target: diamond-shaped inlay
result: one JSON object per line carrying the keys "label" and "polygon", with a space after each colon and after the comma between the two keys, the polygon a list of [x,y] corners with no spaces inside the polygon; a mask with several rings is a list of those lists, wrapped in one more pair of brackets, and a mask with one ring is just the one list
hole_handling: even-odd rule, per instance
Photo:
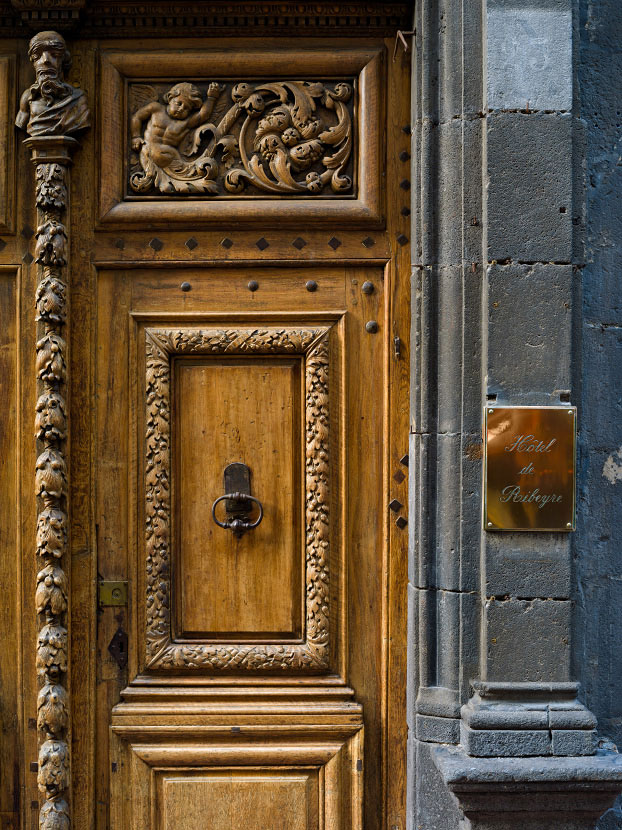
{"label": "diamond-shaped inlay", "polygon": [[301,237],[297,237],[292,243],[293,246],[299,250],[300,250],[306,246],[307,244],[306,240],[305,240]]}
{"label": "diamond-shaped inlay", "polygon": [[389,501],[389,507],[392,511],[397,512],[403,507],[402,503],[397,499],[393,499],[390,503]]}
{"label": "diamond-shaped inlay", "polygon": [[403,150],[399,155],[399,157],[400,161],[404,162],[408,161],[411,157],[407,150]]}
{"label": "diamond-shaped inlay", "polygon": [[363,247],[364,246],[367,248],[372,248],[375,244],[375,240],[369,236],[362,240]]}
{"label": "diamond-shaped inlay", "polygon": [[411,212],[410,208],[406,206],[403,206],[400,211],[402,216],[406,217],[410,216]]}
{"label": "diamond-shaped inlay", "polygon": [[405,245],[409,241],[408,237],[403,234],[401,234],[397,237],[397,241],[401,246]]}
{"label": "diamond-shaped inlay", "polygon": [[125,246],[125,240],[121,238],[117,238],[114,243],[116,248],[120,250],[123,250]]}
{"label": "diamond-shaped inlay", "polygon": [[26,239],[30,239],[33,235],[34,231],[27,223],[23,228],[21,232],[22,237]]}
{"label": "diamond-shaped inlay", "polygon": [[400,529],[403,529],[407,524],[407,520],[403,516],[399,516],[396,520],[395,522],[396,526]]}
{"label": "diamond-shaped inlay", "polygon": [[255,243],[259,250],[262,251],[268,248],[269,244],[266,239],[262,237]]}
{"label": "diamond-shaped inlay", "polygon": [[163,248],[164,244],[161,240],[156,237],[152,239],[149,243],[149,245],[153,250],[157,252],[161,250]]}
{"label": "diamond-shaped inlay", "polygon": [[230,239],[226,237],[225,238],[221,240],[220,244],[223,248],[228,249],[230,249],[234,244],[234,242]]}
{"label": "diamond-shaped inlay", "polygon": [[199,244],[195,238],[191,237],[184,243],[186,248],[191,251],[195,249],[198,245]]}
{"label": "diamond-shaped inlay", "polygon": [[407,179],[405,179],[401,181],[399,186],[402,190],[406,191],[410,189],[411,185],[410,181]]}
{"label": "diamond-shaped inlay", "polygon": [[404,473],[400,470],[399,470],[393,475],[393,479],[399,484],[400,484],[404,481],[405,477]]}
{"label": "diamond-shaped inlay", "polygon": [[30,265],[33,261],[33,257],[28,251],[22,258],[22,260],[26,265]]}
{"label": "diamond-shaped inlay", "polygon": [[6,243],[4,240],[0,239],[0,251],[2,250],[6,247]]}
{"label": "diamond-shaped inlay", "polygon": [[400,458],[400,463],[405,466],[408,467],[409,463],[409,458],[408,454],[406,454]]}
{"label": "diamond-shaped inlay", "polygon": [[341,245],[342,244],[340,240],[336,237],[332,237],[328,242],[328,244],[332,249],[336,251]]}

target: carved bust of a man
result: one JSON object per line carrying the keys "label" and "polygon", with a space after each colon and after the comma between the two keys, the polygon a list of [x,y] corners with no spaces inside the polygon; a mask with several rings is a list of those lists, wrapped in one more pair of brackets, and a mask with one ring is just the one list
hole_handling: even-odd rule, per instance
{"label": "carved bust of a man", "polygon": [[69,70],[71,59],[63,37],[55,32],[48,31],[39,33],[32,38],[29,45],[29,57],[34,66],[36,77],[35,83],[22,94],[16,124],[20,129],[25,129],[30,136],[48,135],[53,136],[71,134],[89,126],[90,118],[85,92],[64,81],[64,75]]}

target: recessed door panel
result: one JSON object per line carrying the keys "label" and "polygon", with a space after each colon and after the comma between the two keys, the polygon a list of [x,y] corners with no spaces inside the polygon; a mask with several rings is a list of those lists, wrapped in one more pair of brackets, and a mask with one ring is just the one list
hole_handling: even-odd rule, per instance
{"label": "recessed door panel", "polygon": [[229,830],[242,826],[247,830],[278,830],[318,830],[318,769],[246,769],[232,768],[227,770],[213,770],[184,772],[169,770],[157,773],[158,789],[158,813],[161,819],[157,830],[204,830],[207,826],[211,830]]}
{"label": "recessed door panel", "polygon": [[[300,639],[302,635],[302,564],[304,555],[301,528],[301,489],[303,474],[301,467],[302,358],[273,357],[184,359],[172,363],[176,389],[173,417],[174,448],[177,454],[176,475],[173,483],[179,566],[177,580],[178,625],[177,638],[237,639]],[[222,474],[228,464],[241,462],[250,469],[251,494],[261,501],[264,517],[259,525],[240,536],[214,522],[212,504],[226,492]],[[225,522],[225,501],[216,506],[216,516]],[[256,506],[249,518],[253,521],[258,515]]]}

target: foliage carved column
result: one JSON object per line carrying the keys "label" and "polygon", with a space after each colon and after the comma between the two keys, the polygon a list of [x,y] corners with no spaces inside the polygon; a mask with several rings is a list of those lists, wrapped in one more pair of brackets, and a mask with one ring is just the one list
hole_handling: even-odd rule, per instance
{"label": "foliage carved column", "polygon": [[36,664],[40,687],[37,701],[39,746],[38,786],[43,798],[39,821],[41,830],[70,830],[70,786],[67,611],[69,590],[64,561],[67,549],[68,525],[67,437],[68,433],[66,394],[68,357],[65,330],[67,324],[69,276],[67,272],[68,230],[63,222],[68,208],[68,173],[72,153],[79,145],[73,134],[89,126],[89,112],[84,92],[63,81],[71,60],[62,36],[54,32],[41,32],[33,37],[29,46],[29,56],[36,72],[36,81],[22,95],[15,125],[29,133],[25,141],[35,167],[37,220],[36,244],[37,286],[35,302],[37,334],[36,343],[37,400],[35,418],[37,453],[35,480],[37,507],[36,555],[39,563],[35,601],[39,625]]}

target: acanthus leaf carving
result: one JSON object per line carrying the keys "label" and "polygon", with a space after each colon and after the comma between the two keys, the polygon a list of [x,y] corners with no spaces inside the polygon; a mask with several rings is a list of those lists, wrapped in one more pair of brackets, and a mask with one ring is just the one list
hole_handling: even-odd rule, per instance
{"label": "acanthus leaf carving", "polygon": [[353,133],[352,117],[348,105],[352,97],[352,84],[344,82],[327,83],[289,80],[257,83],[238,82],[232,86],[211,82],[204,96],[196,84],[181,81],[159,96],[156,86],[134,85],[135,104],[140,102],[130,121],[130,142],[134,155],[129,178],[130,191],[140,194],[191,194],[225,196],[249,190],[251,194],[311,196],[327,192],[336,195],[353,194],[352,165]]}
{"label": "acanthus leaf carving", "polygon": [[44,211],[53,210],[61,210],[66,206],[67,200],[67,189],[65,179],[65,170],[64,166],[55,163],[37,164],[35,176],[36,178],[36,203],[39,208]]}
{"label": "acanthus leaf carving", "polygon": [[[326,329],[282,328],[265,327],[261,329],[149,329],[146,334],[145,529],[147,586],[146,591],[147,657],[150,668],[177,669],[201,667],[218,671],[231,670],[281,671],[289,669],[320,672],[328,667],[330,628],[329,603],[329,462],[328,333]],[[178,644],[171,641],[170,524],[169,464],[170,438],[170,358],[177,354],[299,354],[305,356],[306,412],[306,578],[307,582],[306,641],[301,644]]]}

